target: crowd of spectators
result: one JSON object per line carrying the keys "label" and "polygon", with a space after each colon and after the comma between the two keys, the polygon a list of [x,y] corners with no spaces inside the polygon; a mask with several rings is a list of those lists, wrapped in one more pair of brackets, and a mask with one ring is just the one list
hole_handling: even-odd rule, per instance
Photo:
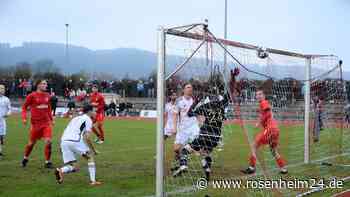
{"label": "crowd of spectators", "polygon": [[[68,100],[72,98],[78,98],[79,101],[85,98],[92,84],[98,84],[101,92],[106,93],[114,93],[119,95],[123,97],[142,97],[155,98],[155,87],[154,80],[155,79],[151,78],[147,80],[135,80],[131,79],[115,80],[90,80],[90,81],[82,79],[76,80],[71,79],[67,79],[63,81],[57,81],[48,79],[49,92],[55,92],[57,96],[62,96]],[[29,79],[21,78],[16,79],[0,79],[0,83],[6,85],[6,95],[10,97],[15,98],[13,97],[23,98],[34,89],[33,85],[35,80],[31,78]]]}

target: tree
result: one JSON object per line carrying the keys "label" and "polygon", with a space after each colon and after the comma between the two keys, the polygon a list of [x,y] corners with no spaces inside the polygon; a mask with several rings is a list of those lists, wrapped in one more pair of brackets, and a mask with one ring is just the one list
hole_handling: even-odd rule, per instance
{"label": "tree", "polygon": [[88,78],[88,74],[86,72],[82,71],[78,72],[80,73],[75,73],[70,76],[69,79],[71,79],[73,84],[73,88],[76,89],[77,89],[83,86],[87,80]]}
{"label": "tree", "polygon": [[22,63],[18,63],[15,67],[14,75],[15,79],[28,79],[32,77],[32,72],[31,65],[29,63],[25,62],[20,62]]}
{"label": "tree", "polygon": [[59,73],[60,71],[60,69],[54,64],[53,60],[49,59],[42,59],[34,63],[33,69],[35,73]]}
{"label": "tree", "polygon": [[44,73],[37,73],[33,76],[34,80],[43,79],[47,80],[49,88],[50,91],[51,89],[52,88],[55,93],[59,95],[63,95],[63,93],[64,93],[62,88],[64,85],[65,78],[63,74],[60,72],[46,72]]}

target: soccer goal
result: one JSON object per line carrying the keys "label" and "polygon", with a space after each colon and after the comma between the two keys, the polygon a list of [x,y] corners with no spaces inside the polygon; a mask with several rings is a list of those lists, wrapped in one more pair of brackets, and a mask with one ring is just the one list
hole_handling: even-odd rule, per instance
{"label": "soccer goal", "polygon": [[[343,123],[345,98],[345,89],[342,77],[342,62],[336,55],[316,55],[304,54],[258,46],[218,38],[211,31],[207,23],[201,23],[160,29],[158,42],[157,129],[156,196],[237,196],[241,194],[248,196],[255,195],[258,191],[267,196],[275,194],[290,195],[302,195],[310,191],[310,186],[318,191],[323,189],[312,183],[308,187],[282,188],[277,187],[269,189],[251,188],[219,189],[221,182],[212,182],[221,180],[228,181],[239,180],[245,183],[249,180],[259,180],[264,179],[275,180],[279,179],[290,180],[315,178],[327,180],[332,177],[345,178],[350,175],[350,170],[330,164],[349,162],[348,156],[350,148],[348,131],[343,130]],[[199,148],[192,152],[180,152],[194,141],[191,137],[178,152],[174,151],[175,136],[164,139],[164,107],[171,93],[175,92],[181,98],[185,84],[191,84],[194,103],[191,110],[203,111],[195,116],[200,130],[196,136],[206,140],[196,144]],[[239,171],[247,166],[256,134],[262,129],[254,127],[259,118],[256,92],[261,89],[270,103],[274,118],[277,122],[280,131],[278,147],[278,152],[287,160],[288,176],[280,175],[272,153],[268,145],[258,149],[256,171],[253,175],[244,175]],[[210,105],[212,102],[219,102],[225,116],[209,116],[217,106]],[[179,176],[174,173],[184,159],[187,167]],[[214,129],[215,133],[203,132],[209,127]],[[210,171],[210,179],[205,176]],[[210,125],[214,121],[217,127]],[[182,158],[179,154],[186,154]]]}

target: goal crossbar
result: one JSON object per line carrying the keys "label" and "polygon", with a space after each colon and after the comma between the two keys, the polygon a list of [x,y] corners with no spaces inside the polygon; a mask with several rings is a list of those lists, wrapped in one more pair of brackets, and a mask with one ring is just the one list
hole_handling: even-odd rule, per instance
{"label": "goal crossbar", "polygon": [[[210,37],[208,37],[203,34],[196,33],[192,33],[187,31],[184,31],[178,30],[182,27],[178,27],[174,28],[166,29],[166,34],[197,40],[201,40],[205,39],[208,42],[217,42],[216,40]],[[324,57],[336,57],[335,55],[331,55],[309,54],[305,54],[287,51],[279,49],[267,48],[265,50],[270,53],[295,57],[307,59],[317,58]],[[218,41],[225,45],[235,47],[246,49],[254,50],[258,50],[262,47],[250,44],[235,41],[219,38],[217,38]],[[205,27],[205,24],[196,24],[191,26],[192,28],[196,25]],[[186,26],[181,26],[184,27]]]}

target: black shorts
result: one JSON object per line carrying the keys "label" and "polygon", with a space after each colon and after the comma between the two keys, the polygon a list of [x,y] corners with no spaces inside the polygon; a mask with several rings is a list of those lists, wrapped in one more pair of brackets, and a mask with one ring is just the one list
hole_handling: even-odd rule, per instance
{"label": "black shorts", "polygon": [[208,152],[211,152],[218,144],[221,139],[221,137],[219,136],[212,136],[200,135],[200,136],[194,139],[190,145],[192,149],[196,150],[194,151],[204,150]]}
{"label": "black shorts", "polygon": [[345,118],[345,122],[346,120],[349,124],[350,122],[350,115],[348,114],[346,114]]}

